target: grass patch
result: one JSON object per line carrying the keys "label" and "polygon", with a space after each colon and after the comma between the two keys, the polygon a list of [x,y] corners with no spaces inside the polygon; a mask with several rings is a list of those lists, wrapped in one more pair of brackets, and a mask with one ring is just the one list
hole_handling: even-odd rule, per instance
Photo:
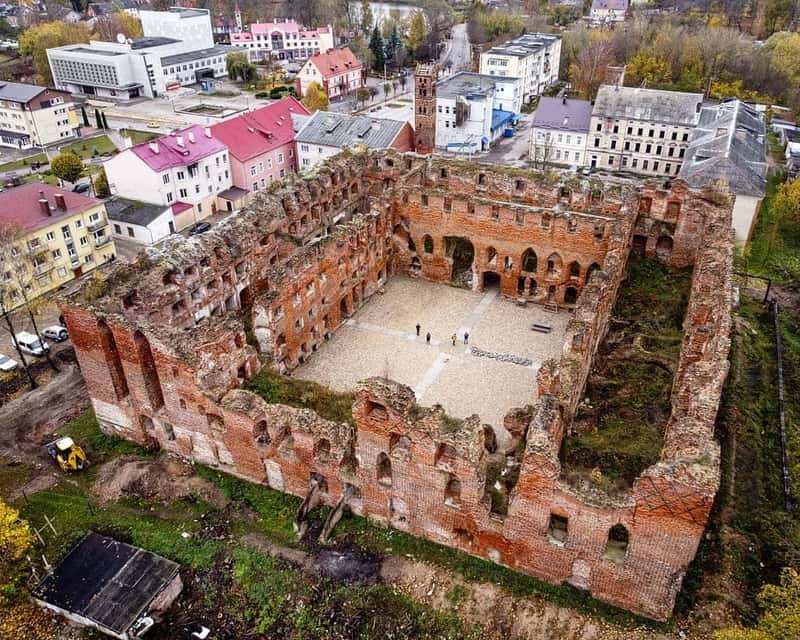
{"label": "grass patch", "polygon": [[247,388],[260,396],[268,403],[286,404],[293,407],[311,409],[324,418],[334,421],[355,425],[352,413],[353,394],[334,392],[328,388],[312,382],[283,376],[266,366],[254,377],[248,383]]}
{"label": "grass patch", "polygon": [[59,429],[59,435],[68,435],[85,450],[92,463],[101,462],[111,458],[126,455],[136,455],[145,456],[151,454],[137,444],[112,435],[105,434],[100,429],[93,411],[88,409],[82,415],[66,424]]}
{"label": "grass patch", "polygon": [[485,636],[477,630],[466,631],[454,614],[439,612],[418,604],[385,585],[363,586],[347,586],[302,574],[288,564],[254,550],[242,548],[234,552],[234,580],[244,592],[249,603],[246,616],[253,625],[255,632],[266,637],[308,639],[339,637],[356,638],[391,638],[396,640],[462,638],[476,640]]}
{"label": "grass patch", "polygon": [[628,487],[640,473],[659,459],[665,426],[671,410],[670,395],[674,369],[678,361],[682,337],[682,324],[691,284],[691,269],[673,270],[654,259],[632,256],[628,264],[628,277],[622,285],[613,313],[612,329],[601,347],[584,394],[589,400],[588,405],[580,409],[576,419],[597,426],[595,431],[587,431],[565,439],[562,454],[566,471],[582,476],[585,470],[599,469],[603,476],[596,476],[596,481],[609,480]]}
{"label": "grass patch", "polygon": [[0,173],[15,171],[23,169],[28,169],[32,163],[38,162],[45,165],[48,162],[47,157],[44,153],[39,153],[0,165]]}
{"label": "grass patch", "polygon": [[794,287],[800,287],[800,223],[786,219],[782,220],[774,213],[773,207],[776,194],[785,179],[785,174],[773,174],[768,179],[766,194],[761,204],[753,236],[745,251],[737,257],[737,266],[740,270],[772,278],[778,284]]}
{"label": "grass patch", "polygon": [[106,153],[116,153],[118,149],[106,134],[101,135],[89,138],[83,138],[63,146],[58,150],[62,153],[70,152],[76,154],[82,158],[86,159]]}
{"label": "grass patch", "polygon": [[132,129],[124,129],[119,132],[124,137],[132,138],[131,139],[134,145],[140,144],[151,140],[160,136],[162,134],[151,132]]}

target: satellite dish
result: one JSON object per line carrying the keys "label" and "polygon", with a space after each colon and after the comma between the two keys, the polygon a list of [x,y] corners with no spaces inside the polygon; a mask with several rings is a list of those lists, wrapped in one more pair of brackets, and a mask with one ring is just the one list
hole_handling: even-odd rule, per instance
{"label": "satellite dish", "polygon": [[116,36],[116,41],[120,44],[125,44],[126,42],[126,37],[123,33],[118,33]]}

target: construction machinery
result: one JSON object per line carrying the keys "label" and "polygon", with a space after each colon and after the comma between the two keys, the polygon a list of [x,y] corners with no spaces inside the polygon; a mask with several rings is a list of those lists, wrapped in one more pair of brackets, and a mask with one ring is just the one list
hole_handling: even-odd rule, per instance
{"label": "construction machinery", "polygon": [[46,445],[46,450],[49,456],[54,459],[64,472],[80,471],[86,468],[90,464],[83,449],[73,441],[70,437],[66,436],[58,439]]}

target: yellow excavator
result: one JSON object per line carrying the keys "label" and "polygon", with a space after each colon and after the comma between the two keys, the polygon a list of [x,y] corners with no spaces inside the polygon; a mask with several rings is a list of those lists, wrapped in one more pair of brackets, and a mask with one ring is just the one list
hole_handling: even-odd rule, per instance
{"label": "yellow excavator", "polygon": [[46,445],[46,450],[49,456],[57,462],[63,471],[67,472],[76,471],[81,471],[89,465],[88,459],[83,449],[67,436],[58,439]]}

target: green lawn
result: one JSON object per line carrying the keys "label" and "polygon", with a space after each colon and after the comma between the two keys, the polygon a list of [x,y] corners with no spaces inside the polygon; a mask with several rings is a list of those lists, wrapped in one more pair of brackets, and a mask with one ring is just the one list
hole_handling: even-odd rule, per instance
{"label": "green lawn", "polygon": [[27,157],[0,165],[0,173],[29,168],[33,162],[47,163],[47,156],[43,153],[38,153]]}
{"label": "green lawn", "polygon": [[60,148],[60,152],[71,152],[76,154],[85,159],[91,158],[95,155],[101,155],[105,153],[113,153],[117,151],[116,147],[107,135],[103,135],[87,138],[82,138]]}
{"label": "green lawn", "polygon": [[140,144],[158,137],[162,134],[146,131],[132,129],[124,129],[120,131],[120,135],[131,138],[133,144]]}

